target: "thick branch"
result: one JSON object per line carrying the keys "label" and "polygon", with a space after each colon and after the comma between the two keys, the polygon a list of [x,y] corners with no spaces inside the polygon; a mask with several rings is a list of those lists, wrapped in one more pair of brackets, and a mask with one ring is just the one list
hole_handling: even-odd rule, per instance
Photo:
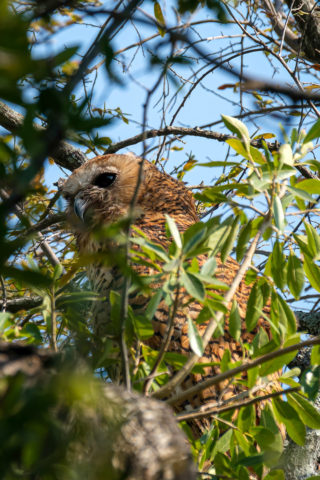
{"label": "thick branch", "polygon": [[[146,139],[170,135],[194,136],[217,140],[220,142],[224,142],[229,139],[238,138],[228,134],[224,134],[208,130],[203,130],[197,127],[193,128],[178,127],[172,126],[167,126],[161,129],[155,129],[149,130],[130,138],[116,143],[112,145],[105,150],[105,154],[114,153],[121,149],[138,143]],[[268,148],[272,151],[278,150],[280,146],[279,142],[276,141],[268,144]],[[261,149],[262,146],[262,140],[252,140],[251,145]]]}
{"label": "thick branch", "polygon": [[307,60],[318,63],[320,62],[320,20],[314,0],[293,0],[294,4],[292,6],[292,0],[286,0],[286,2],[290,8],[296,22],[296,25],[301,35],[301,36],[296,35],[282,20],[281,12],[273,4],[272,0],[263,0],[263,4],[270,18],[275,31],[282,40],[283,38],[285,42],[298,56],[300,51]]}
{"label": "thick branch", "polygon": [[[34,308],[42,304],[43,299],[39,296],[35,297],[20,297],[12,299],[7,299],[6,302],[6,311],[13,313],[15,313],[22,310],[28,310]],[[4,301],[0,300],[0,311],[2,306],[3,302]]]}
{"label": "thick branch", "polygon": [[[72,171],[73,170],[81,165],[86,161],[86,157],[84,153],[70,144],[62,140],[53,150],[51,154],[55,162],[59,165]],[[4,103],[0,101],[0,125],[4,128],[13,133],[17,133],[22,126],[24,121],[24,116],[14,110]],[[40,131],[44,131],[46,129],[40,125],[34,124],[34,128]]]}

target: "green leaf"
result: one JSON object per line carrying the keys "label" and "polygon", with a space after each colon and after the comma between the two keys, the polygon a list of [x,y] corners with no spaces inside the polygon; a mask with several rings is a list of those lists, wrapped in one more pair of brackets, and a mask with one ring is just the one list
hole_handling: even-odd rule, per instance
{"label": "green leaf", "polygon": [[[297,350],[284,354],[279,357],[264,363],[260,367],[260,373],[259,371],[261,377],[269,375],[274,372],[280,370],[292,360],[297,355]],[[287,340],[283,345],[283,348],[293,345],[299,342],[300,338],[299,335],[294,335]]]}
{"label": "green leaf", "polygon": [[276,286],[282,290],[285,286],[286,274],[285,276],[286,268],[286,258],[283,252],[283,244],[277,240],[274,245],[270,260],[271,264],[271,269],[272,277],[275,282]]}
{"label": "green leaf", "polygon": [[303,422],[309,427],[315,429],[320,429],[320,414],[314,406],[305,398],[303,396],[296,393],[291,393],[287,395],[287,397],[289,403],[296,411]]}
{"label": "green leaf", "polygon": [[188,336],[190,344],[190,346],[193,352],[200,357],[202,356],[204,351],[202,339],[200,335],[199,334],[198,330],[189,316],[188,319]]}
{"label": "green leaf", "polygon": [[6,328],[7,328],[13,324],[13,320],[14,318],[13,314],[12,314],[8,312],[0,312],[0,334],[2,334]]}
{"label": "green leaf", "polygon": [[32,323],[29,323],[23,327],[20,331],[20,332],[21,335],[25,335],[29,337],[33,337],[35,341],[40,342],[44,341],[43,340],[39,329],[36,325]]}
{"label": "green leaf", "polygon": [[237,216],[234,220],[231,226],[231,230],[226,239],[221,249],[221,259],[223,263],[224,263],[232,249],[233,249],[234,244],[238,234],[239,226],[239,216]]}
{"label": "green leaf", "polygon": [[240,409],[237,421],[237,425],[240,430],[241,431],[245,433],[249,431],[251,427],[255,424],[255,418],[256,418],[254,405],[250,405],[243,407]]}
{"label": "green leaf", "polygon": [[283,164],[287,164],[288,165],[293,166],[294,162],[293,161],[293,156],[291,146],[288,144],[283,144],[282,146],[281,144],[279,151],[279,156],[280,166],[281,168]]}
{"label": "green leaf", "polygon": [[283,444],[279,430],[276,434],[272,431],[268,429],[263,426],[259,425],[260,426],[255,426],[250,429],[250,433],[254,436],[254,439],[258,444],[261,448],[262,451],[271,451],[276,452],[280,456],[283,450]]}
{"label": "green leaf", "polygon": [[215,257],[210,257],[203,265],[201,268],[200,273],[201,275],[206,276],[212,276],[216,268],[216,261]]}
{"label": "green leaf", "polygon": [[269,430],[273,432],[274,436],[275,435],[279,434],[279,429],[272,409],[269,403],[267,403],[264,408],[261,412],[261,424]]}
{"label": "green leaf", "polygon": [[14,267],[8,266],[2,266],[2,275],[5,277],[10,277],[15,279],[24,284],[37,287],[39,288],[44,287],[49,287],[52,283],[52,279],[46,276],[39,272],[31,270],[26,269],[22,270]]}
{"label": "green leaf", "polygon": [[240,339],[241,329],[241,325],[242,321],[240,315],[238,307],[236,300],[233,300],[229,318],[229,332],[232,337],[236,340],[238,341]]}
{"label": "green leaf", "polygon": [[301,200],[305,200],[311,203],[315,203],[316,202],[315,200],[310,194],[299,188],[294,187],[289,185],[287,185],[287,190],[291,192],[294,196],[303,199]]}
{"label": "green leaf", "polygon": [[288,433],[292,440],[299,445],[302,446],[305,444],[305,439],[306,429],[304,423],[303,423],[293,407],[286,402],[277,397],[272,399],[272,402],[274,409],[275,414],[279,422],[284,423],[286,427]]}
{"label": "green leaf", "polygon": [[250,137],[249,132],[245,124],[236,118],[225,115],[221,115],[223,121],[225,125],[231,132],[235,134],[242,140],[246,150],[249,154],[250,150]]}
{"label": "green leaf", "polygon": [[315,123],[310,129],[303,141],[303,144],[305,144],[314,139],[319,137],[320,135],[320,119],[318,119]]}
{"label": "green leaf", "polygon": [[128,313],[134,327],[134,329],[137,335],[140,340],[144,340],[149,338],[154,335],[154,330],[150,319],[143,315],[138,315],[134,314],[132,310],[129,310]]}
{"label": "green leaf", "polygon": [[277,469],[269,472],[263,479],[264,480],[285,480],[285,478],[284,471],[282,470]]}
{"label": "green leaf", "polygon": [[285,300],[278,294],[277,297],[279,304],[280,309],[281,311],[280,313],[281,315],[283,310],[283,316],[285,319],[286,332],[288,335],[292,335],[296,333],[297,327],[297,323],[296,318],[293,312]]}
{"label": "green leaf", "polygon": [[251,289],[250,295],[248,300],[245,320],[247,328],[249,332],[253,330],[257,324],[258,320],[261,315],[263,304],[263,296],[260,287],[257,282],[256,282]]}
{"label": "green leaf", "polygon": [[144,248],[153,252],[162,260],[169,263],[170,259],[161,245],[148,241],[144,238],[138,238],[134,237],[130,239],[131,242],[139,245],[143,248]]}
{"label": "green leaf", "polygon": [[154,294],[148,303],[148,305],[145,311],[145,315],[146,317],[149,321],[152,320],[156,312],[163,295],[163,291],[160,289]]}
{"label": "green leaf", "polygon": [[255,454],[257,455],[252,455],[244,458],[239,461],[238,464],[239,465],[243,465],[248,467],[253,466],[260,465],[263,463],[264,459],[264,455],[262,454]]}
{"label": "green leaf", "polygon": [[316,179],[305,179],[307,180],[303,180],[300,182],[298,184],[299,189],[303,190],[310,194],[320,194],[320,180]]}
{"label": "green leaf", "polygon": [[195,249],[201,242],[206,236],[207,228],[205,224],[201,222],[197,222],[199,223],[194,224],[185,231],[183,235],[183,252],[186,256]]}
{"label": "green leaf", "polygon": [[312,287],[319,292],[320,292],[320,269],[307,254],[304,257],[303,267],[306,275]]}
{"label": "green leaf", "polygon": [[181,238],[180,233],[174,220],[174,219],[169,216],[170,215],[165,214],[166,222],[170,232],[177,247],[180,249],[182,248],[182,242]]}
{"label": "green leaf", "polygon": [[205,291],[204,287],[202,283],[196,276],[189,272],[183,272],[180,277],[181,281],[181,282],[186,289],[189,294],[196,299],[203,301],[205,297]]}
{"label": "green leaf", "polygon": [[312,349],[311,356],[311,365],[320,365],[320,345],[314,345]]}
{"label": "green leaf", "polygon": [[287,274],[287,283],[291,292],[295,299],[299,299],[304,286],[304,274],[302,264],[299,258],[291,251],[288,259]]}
{"label": "green leaf", "polygon": [[72,46],[74,47],[70,47],[66,48],[57,54],[51,61],[55,66],[58,66],[66,62],[74,55],[75,55],[79,47],[77,46]]}
{"label": "green leaf", "polygon": [[226,143],[232,147],[238,154],[248,160],[250,159],[248,152],[244,147],[242,141],[234,138],[232,139],[230,139],[226,140]]}
{"label": "green leaf", "polygon": [[248,247],[248,244],[251,237],[252,229],[252,223],[250,220],[242,229],[239,235],[238,241],[236,247],[236,258],[239,263],[242,259]]}
{"label": "green leaf", "polygon": [[219,437],[214,446],[214,447],[212,458],[217,452],[226,453],[230,449],[231,442],[233,431],[231,428],[225,432],[221,437]]}
{"label": "green leaf", "polygon": [[280,198],[277,196],[275,196],[274,201],[274,214],[275,224],[278,229],[279,229],[280,233],[284,233],[285,223],[285,219],[282,204]]}
{"label": "green leaf", "polygon": [[307,236],[308,244],[308,248],[312,253],[312,255],[311,255],[313,259],[317,259],[319,258],[320,250],[320,238],[317,232],[313,226],[306,222],[304,222],[304,224]]}
{"label": "green leaf", "polygon": [[[156,1],[154,4],[154,14],[156,19],[160,25],[165,25],[165,22],[163,14],[159,3]],[[164,28],[159,27],[158,29],[159,33],[161,36],[162,37],[164,36],[166,32]]]}
{"label": "green leaf", "polygon": [[307,241],[307,237],[304,235],[299,235],[293,234],[293,236],[299,246],[300,250],[305,254],[312,258],[313,258],[313,253]]}

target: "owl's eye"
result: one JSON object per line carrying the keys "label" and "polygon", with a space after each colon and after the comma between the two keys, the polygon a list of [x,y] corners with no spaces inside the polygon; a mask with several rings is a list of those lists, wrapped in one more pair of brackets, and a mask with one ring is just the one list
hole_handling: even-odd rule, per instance
{"label": "owl's eye", "polygon": [[99,175],[94,179],[93,184],[94,185],[101,188],[105,188],[108,187],[114,182],[116,178],[116,174],[114,173],[108,173],[106,172]]}

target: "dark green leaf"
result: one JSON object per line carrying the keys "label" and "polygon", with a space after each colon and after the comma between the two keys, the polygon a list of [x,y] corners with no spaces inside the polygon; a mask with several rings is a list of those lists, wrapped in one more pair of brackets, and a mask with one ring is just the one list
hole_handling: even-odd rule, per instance
{"label": "dark green leaf", "polygon": [[239,235],[238,241],[236,247],[236,258],[239,263],[242,259],[248,247],[248,244],[251,237],[252,229],[252,223],[250,220],[242,229]]}
{"label": "dark green leaf", "polygon": [[320,429],[320,414],[316,408],[304,397],[296,393],[291,393],[287,395],[287,397],[289,403],[296,411],[303,422],[309,427],[315,429]]}
{"label": "dark green leaf", "polygon": [[148,303],[148,305],[145,311],[145,315],[146,317],[149,321],[152,320],[157,309],[162,298],[163,294],[162,290],[160,289],[154,294]]}
{"label": "dark green leaf", "polygon": [[277,397],[272,399],[272,402],[274,409],[275,414],[279,422],[284,423],[286,427],[288,433],[292,440],[299,445],[303,446],[305,442],[305,438],[306,430],[304,423],[300,419],[294,408],[286,402]]}
{"label": "dark green leaf", "polygon": [[250,295],[248,301],[246,315],[245,320],[248,331],[252,331],[255,327],[260,317],[263,306],[263,296],[259,284],[256,282],[251,289]]}
{"label": "dark green leaf", "polygon": [[74,47],[70,47],[66,48],[60,52],[52,59],[52,63],[56,66],[58,66],[67,61],[74,55],[75,55],[78,49],[78,46],[72,46]]}
{"label": "dark green leaf", "polygon": [[240,409],[237,421],[237,425],[240,430],[245,433],[249,431],[251,427],[255,424],[255,409],[254,405],[250,405],[243,407]]}
{"label": "dark green leaf", "polygon": [[287,283],[291,292],[295,299],[299,299],[304,286],[304,275],[303,268],[301,262],[297,256],[291,251],[288,259],[287,278]]}
{"label": "dark green leaf", "polygon": [[52,284],[52,279],[42,274],[42,273],[31,270],[26,270],[28,269],[21,270],[17,268],[9,266],[3,266],[2,269],[2,276],[7,277],[13,278],[24,284],[34,286],[40,288],[47,287]]}
{"label": "dark green leaf", "polygon": [[234,339],[238,341],[240,339],[241,329],[241,325],[242,321],[240,315],[238,307],[236,300],[233,300],[233,301],[230,313],[229,322],[229,330],[230,334]]}
{"label": "dark green leaf", "polygon": [[231,226],[231,230],[223,245],[221,249],[221,259],[223,263],[224,263],[232,249],[233,249],[236,238],[238,233],[239,227],[239,217],[237,216],[234,220]]}
{"label": "dark green leaf", "polygon": [[204,287],[202,283],[195,275],[188,272],[183,272],[180,277],[180,278],[182,284],[190,295],[196,299],[203,301],[205,297],[205,291]]}

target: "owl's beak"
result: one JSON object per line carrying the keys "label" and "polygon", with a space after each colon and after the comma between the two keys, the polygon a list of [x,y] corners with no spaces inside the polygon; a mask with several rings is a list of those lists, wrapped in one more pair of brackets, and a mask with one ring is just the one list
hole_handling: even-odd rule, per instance
{"label": "owl's beak", "polygon": [[82,199],[79,195],[79,194],[75,196],[74,201],[74,211],[77,216],[84,222],[84,215],[86,208],[87,202]]}

